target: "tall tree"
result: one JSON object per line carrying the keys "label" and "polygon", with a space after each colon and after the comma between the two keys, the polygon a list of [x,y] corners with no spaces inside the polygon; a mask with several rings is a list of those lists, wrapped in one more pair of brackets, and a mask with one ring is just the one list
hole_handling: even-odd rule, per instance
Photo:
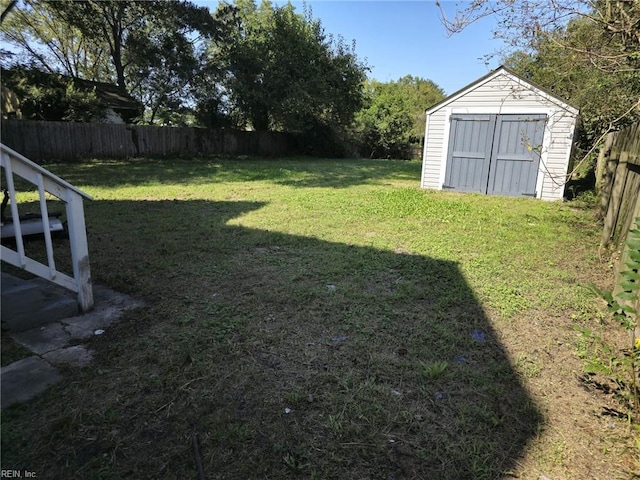
{"label": "tall tree", "polygon": [[[625,0],[555,0],[551,2],[544,0],[478,0],[464,5],[453,18],[448,18],[441,6],[442,19],[448,31],[453,34],[462,30],[472,23],[484,17],[494,16],[498,23],[493,35],[504,40],[510,53],[517,49],[520,53],[510,59],[512,65],[518,56],[522,60],[529,56],[531,60],[526,68],[520,61],[523,69],[536,69],[536,80],[552,89],[574,89],[578,99],[581,91],[588,94],[584,96],[584,105],[589,107],[588,96],[595,95],[602,99],[599,103],[605,110],[612,104],[618,105],[615,110],[603,116],[602,121],[612,121],[615,128],[640,114],[638,102],[638,85],[640,81],[640,2]],[[617,85],[630,93],[622,100],[618,94]],[[564,80],[557,87],[551,77]],[[579,102],[577,106],[582,107],[583,103]],[[584,82],[585,74],[589,80]]]}
{"label": "tall tree", "polygon": [[596,68],[591,60],[581,53],[596,43],[592,22],[587,18],[578,17],[569,21],[566,27],[557,29],[539,37],[532,52],[518,51],[505,58],[505,64],[526,78],[552,91],[580,109],[581,115],[581,126],[579,144],[585,151],[606,132],[611,128],[620,128],[640,118],[640,72],[629,68],[623,68],[619,70]]}
{"label": "tall tree", "polygon": [[411,115],[413,123],[411,134],[413,141],[424,136],[425,124],[426,117],[425,113],[428,108],[444,99],[445,95],[445,91],[432,81],[418,77],[408,75],[401,78],[396,82],[399,93],[404,97],[407,109]]}
{"label": "tall tree", "polygon": [[[109,53],[106,43],[84,37],[79,30],[60,20],[53,2],[41,2],[33,0],[23,0],[20,4],[16,2],[3,21],[1,38],[18,49],[17,63],[27,64],[50,73],[62,73],[66,75],[96,81],[110,81],[110,70]],[[3,52],[7,57],[9,52]]]}
{"label": "tall tree", "polygon": [[146,5],[142,2],[115,1],[111,0],[100,2],[92,0],[86,1],[65,0],[58,2],[51,2],[51,8],[55,11],[57,18],[62,20],[66,25],[79,30],[86,39],[107,45],[112,65],[115,71],[116,84],[126,90],[124,50],[125,42],[129,41],[129,35],[134,35],[144,24],[144,14],[154,2],[150,2]]}
{"label": "tall tree", "polygon": [[125,1],[69,1],[56,3],[56,10],[67,23],[80,29],[84,36],[107,42],[118,85],[135,95],[145,105],[148,114],[146,119],[152,124],[159,116],[165,124],[172,120],[171,112],[177,112],[193,101],[190,83],[202,66],[197,44],[202,38],[213,38],[217,32],[217,26],[207,9],[185,1],[149,1],[145,2]]}
{"label": "tall tree", "polygon": [[484,17],[493,16],[498,21],[493,35],[504,40],[508,46],[530,52],[535,51],[540,37],[564,28],[571,19],[582,18],[588,21],[592,28],[591,32],[593,41],[587,46],[575,46],[558,39],[554,40],[558,45],[586,58],[597,68],[608,71],[629,70],[637,70],[640,66],[640,2],[632,0],[477,0],[469,3],[463,3],[453,18],[448,18],[439,2],[442,20],[448,32],[453,34],[459,32],[472,23]]}
{"label": "tall tree", "polygon": [[362,154],[371,158],[407,158],[409,154],[410,140],[410,134],[413,123],[411,115],[408,110],[405,99],[402,95],[398,95],[398,91],[393,83],[381,83],[374,80],[367,83],[368,105],[359,112],[356,118],[356,129],[359,134],[359,138]]}
{"label": "tall tree", "polygon": [[326,34],[319,20],[313,18],[311,11],[307,9],[303,14],[297,13],[291,4],[274,8],[269,2],[263,2],[259,5],[249,0],[240,0],[235,3],[237,18],[237,28],[227,48],[212,48],[215,61],[223,64],[226,74],[225,84],[235,108],[242,112],[249,124],[256,130],[272,129],[294,131],[309,131],[321,125],[347,126],[363,102],[361,84],[366,77],[366,66],[358,60],[353,46],[347,46],[341,38],[336,39]]}
{"label": "tall tree", "polygon": [[[11,26],[3,24],[4,38],[23,50],[30,60],[48,71],[66,73],[78,77],[115,83],[123,89],[137,97],[147,108],[149,121],[154,121],[160,113],[179,110],[193,102],[190,81],[202,67],[201,45],[204,38],[214,38],[218,32],[218,26],[207,9],[185,1],[165,1],[67,0],[55,2],[36,2],[32,0],[24,0],[8,17],[14,16]],[[84,64],[107,66],[99,71],[89,72],[84,68],[74,68]],[[84,46],[85,50],[78,50],[77,45]],[[166,120],[168,115],[160,115]]]}

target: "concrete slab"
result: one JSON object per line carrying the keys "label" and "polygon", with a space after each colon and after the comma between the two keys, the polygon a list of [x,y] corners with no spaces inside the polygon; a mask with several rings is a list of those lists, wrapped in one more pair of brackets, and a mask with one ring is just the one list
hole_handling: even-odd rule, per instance
{"label": "concrete slab", "polygon": [[3,409],[20,402],[24,402],[32,399],[43,392],[48,388],[62,380],[62,377],[57,369],[41,358],[36,356],[32,356],[22,360],[15,362],[8,366],[4,367],[0,370],[0,375],[2,379],[1,386],[1,392],[0,407]]}
{"label": "concrete slab", "polygon": [[141,307],[144,303],[131,297],[100,286],[94,286],[94,310],[88,313],[51,322],[43,326],[20,332],[10,332],[11,338],[42,357],[36,356],[21,360],[3,368],[1,373],[2,395],[2,409],[17,402],[31,399],[62,378],[55,366],[84,367],[92,361],[92,352],[84,345],[68,345],[73,340],[85,340],[95,335],[96,330],[103,331],[120,318],[125,311]]}
{"label": "concrete slab", "polygon": [[71,338],[70,334],[67,332],[62,324],[57,322],[53,322],[41,327],[37,327],[23,332],[9,334],[13,339],[20,344],[35,353],[40,355],[67,346]]}
{"label": "concrete slab", "polygon": [[78,314],[77,301],[73,293],[54,284],[37,279],[25,280],[3,272],[0,281],[2,285],[0,311],[3,326],[7,331],[14,332],[25,331],[50,322]]}
{"label": "concrete slab", "polygon": [[82,340],[90,338],[94,335],[96,330],[104,330],[121,317],[123,312],[137,308],[142,306],[144,303],[127,295],[119,293],[102,286],[94,286],[94,310],[82,315],[61,320],[62,323],[72,339],[78,340]]}
{"label": "concrete slab", "polygon": [[43,358],[54,366],[67,365],[78,367],[83,367],[89,365],[93,357],[92,352],[82,345],[74,345],[76,346],[67,347],[52,351],[43,355]]}

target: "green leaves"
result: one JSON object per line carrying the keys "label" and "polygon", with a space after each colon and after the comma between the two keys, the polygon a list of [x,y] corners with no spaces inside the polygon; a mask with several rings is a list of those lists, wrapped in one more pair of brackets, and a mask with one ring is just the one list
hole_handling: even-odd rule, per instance
{"label": "green leaves", "polygon": [[439,87],[429,80],[407,76],[395,82],[382,83],[374,80],[368,81],[365,85],[368,99],[367,104],[356,116],[356,128],[360,135],[362,155],[372,157],[408,158],[410,144],[416,142],[424,130],[425,117],[424,112],[427,107],[443,99],[445,94]]}
{"label": "green leaves", "polygon": [[624,264],[629,268],[629,270],[625,270],[620,273],[620,276],[624,279],[630,281],[636,281],[640,280],[640,271],[635,270],[636,262],[628,262]]}
{"label": "green leaves", "polygon": [[[513,53],[506,59],[505,64],[532,81],[550,90],[580,110],[581,126],[578,130],[577,145],[583,151],[588,151],[604,132],[611,128],[618,129],[638,120],[640,116],[637,109],[630,111],[640,95],[640,83],[637,78],[640,67],[638,59],[621,53],[640,51],[640,36],[631,36],[622,42],[618,22],[627,22],[633,26],[640,18],[640,4],[636,2],[588,2],[583,12],[579,13],[580,8],[575,8],[571,13],[572,18],[564,25],[546,32],[538,32],[530,38],[533,48]],[[537,2],[551,9],[558,5],[554,2]]]}
{"label": "green leaves", "polygon": [[629,249],[629,258],[635,262],[640,266],[640,251]]}
{"label": "green leaves", "polygon": [[[619,292],[614,296],[618,300],[616,312],[614,316],[624,329],[630,331],[634,331],[637,325],[638,317],[637,307],[638,299],[638,293],[640,290],[640,230],[633,229],[629,231],[626,243],[626,254],[630,259],[624,265],[628,268],[620,272],[618,286]],[[635,220],[636,226],[640,222],[640,218]]]}
{"label": "green leaves", "polygon": [[350,124],[356,111],[360,109],[363,103],[362,83],[365,79],[366,66],[358,60],[353,48],[346,45],[342,39],[326,35],[320,21],[313,18],[310,11],[306,10],[303,14],[297,13],[292,5],[274,6],[265,1],[258,7],[253,1],[236,1],[236,17],[239,24],[231,39],[223,50],[210,49],[226,74],[223,82],[233,106],[248,125],[257,130],[269,129],[296,132],[309,132],[330,124],[343,129]]}
{"label": "green leaves", "polygon": [[23,116],[27,119],[61,121],[76,121],[83,122],[100,121],[104,117],[106,109],[96,95],[95,88],[80,88],[72,78],[54,74],[47,74],[37,70],[15,68],[11,70],[2,70],[2,76],[3,84],[14,92],[21,100],[21,108]]}
{"label": "green leaves", "polygon": [[[174,123],[185,118],[184,112],[194,103],[195,90],[204,74],[205,64],[201,52],[203,38],[220,38],[223,24],[212,17],[206,7],[199,7],[187,1],[161,1],[71,0],[52,2],[25,0],[9,14],[3,25],[2,39],[10,43],[19,50],[18,63],[34,65],[41,71],[52,73],[62,72],[71,77],[94,81],[116,84],[146,107],[146,122]],[[73,111],[64,119],[85,121],[89,115],[82,113],[82,99],[69,91]]]}

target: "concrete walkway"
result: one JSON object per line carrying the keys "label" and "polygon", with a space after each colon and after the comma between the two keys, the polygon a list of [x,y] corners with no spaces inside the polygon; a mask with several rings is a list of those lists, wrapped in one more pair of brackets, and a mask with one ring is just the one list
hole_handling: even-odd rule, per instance
{"label": "concrete walkway", "polygon": [[23,331],[12,331],[10,327],[3,335],[9,335],[17,342],[33,352],[33,356],[17,361],[0,370],[1,386],[0,407],[4,409],[14,404],[30,400],[43,392],[49,387],[61,381],[63,377],[56,367],[66,365],[79,368],[88,365],[92,359],[92,352],[81,343],[96,335],[101,334],[126,311],[141,307],[143,303],[126,295],[115,292],[107,288],[94,285],[95,308],[91,312],[55,321]]}

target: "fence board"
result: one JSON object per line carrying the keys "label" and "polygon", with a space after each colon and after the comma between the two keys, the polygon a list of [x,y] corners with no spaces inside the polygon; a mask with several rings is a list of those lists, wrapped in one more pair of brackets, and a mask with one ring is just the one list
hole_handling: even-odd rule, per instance
{"label": "fence board", "polygon": [[617,247],[623,244],[639,208],[640,190],[640,123],[637,123],[621,131],[609,134],[604,147],[599,156],[598,163],[599,180],[601,199],[600,214],[604,219],[604,226],[601,242],[603,246],[613,246]]}
{"label": "fence board", "polygon": [[[623,246],[631,228],[635,227],[635,220],[640,214],[640,122],[621,131],[609,134],[598,158],[596,183],[601,197],[599,216],[604,218],[604,224],[601,245],[614,247],[613,257],[615,292],[619,292],[621,288],[619,284],[620,272],[626,268],[625,264],[629,257],[628,249]],[[637,325],[634,332],[629,332],[631,342],[640,337],[640,325]],[[635,308],[640,308],[636,301]]]}
{"label": "fence board", "polygon": [[141,125],[125,125],[115,124],[31,121],[25,120],[3,120],[1,124],[1,135],[3,143],[35,161],[42,162],[57,160],[75,160],[91,158],[123,158],[137,156],[194,155],[230,154],[235,155],[278,156],[294,155],[298,153],[298,141],[294,135],[280,132],[250,132],[227,129],[221,130],[184,127],[164,127]]}

